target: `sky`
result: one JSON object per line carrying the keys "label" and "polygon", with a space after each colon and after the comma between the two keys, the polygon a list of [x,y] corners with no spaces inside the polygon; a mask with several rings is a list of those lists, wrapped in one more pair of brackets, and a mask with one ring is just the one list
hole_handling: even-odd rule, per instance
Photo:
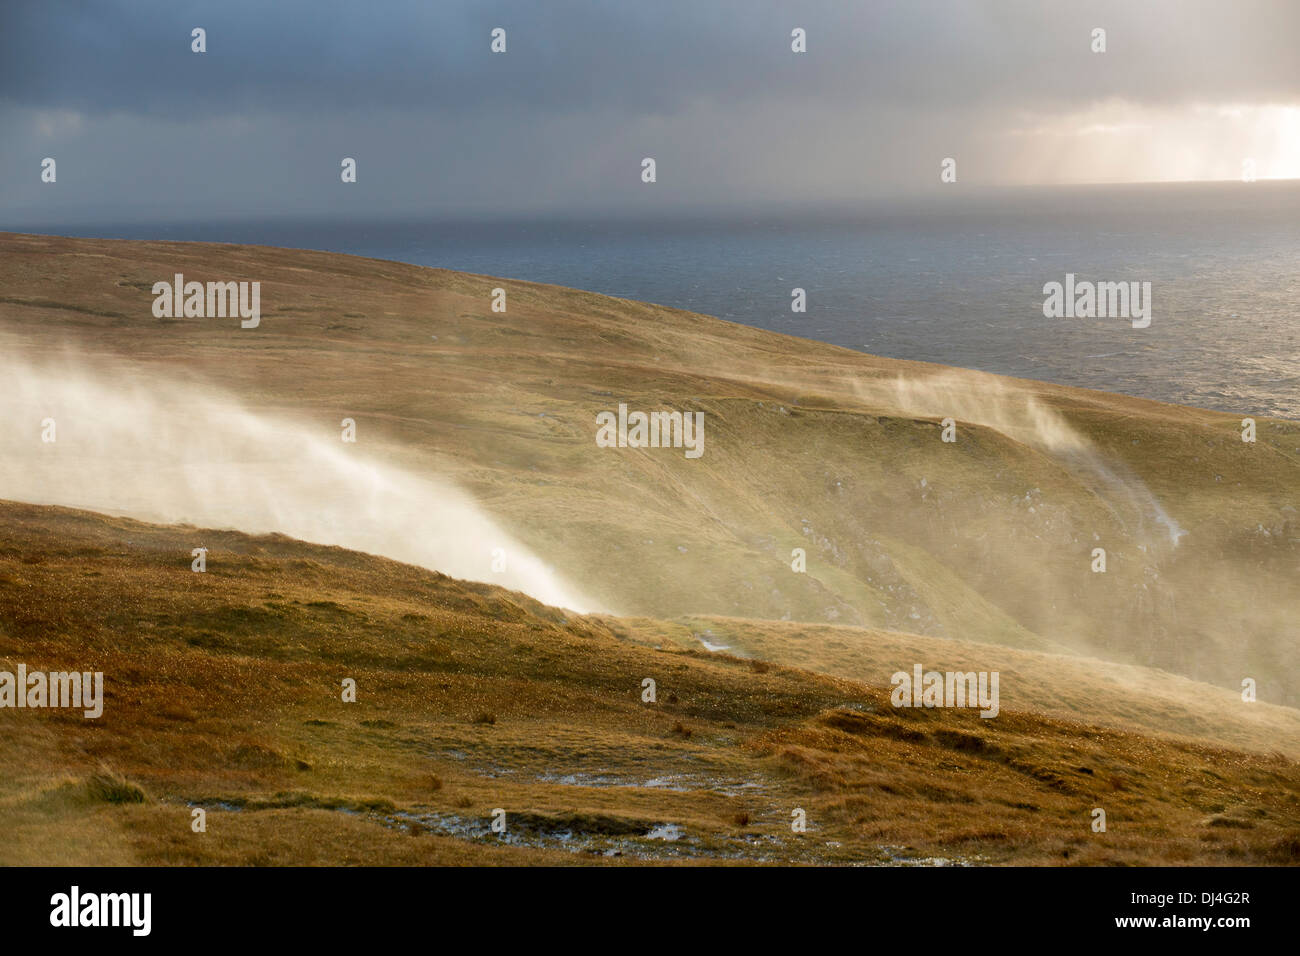
{"label": "sky", "polygon": [[[372,218],[640,215],[660,211],[846,204],[954,189],[1061,184],[1239,179],[1249,158],[1259,178],[1300,178],[1300,4],[1294,0],[1153,0],[1083,3],[1036,0],[508,0],[317,0],[164,0],[3,0],[0,4],[0,229],[29,224],[357,216]],[[340,181],[343,157],[357,160],[357,182]],[[506,52],[490,51],[492,29],[506,30]],[[939,180],[945,158],[956,160],[956,184]],[[56,183],[40,180],[45,157],[56,159]],[[206,53],[192,52],[192,29],[206,30]],[[791,51],[793,29],[806,30],[806,53]],[[641,182],[645,157],[655,158],[656,182]],[[1093,52],[1096,28],[1105,29],[1106,51]]]}

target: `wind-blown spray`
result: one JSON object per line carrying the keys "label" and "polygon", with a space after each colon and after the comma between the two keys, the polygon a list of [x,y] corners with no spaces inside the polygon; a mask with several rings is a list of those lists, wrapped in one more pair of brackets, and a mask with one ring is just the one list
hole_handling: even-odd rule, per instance
{"label": "wind-blown spray", "polygon": [[306,425],[253,413],[232,397],[204,385],[153,380],[144,386],[139,372],[72,365],[35,367],[12,359],[0,365],[4,386],[5,425],[0,431],[0,498],[81,508],[162,523],[184,523],[256,533],[276,532],[316,543],[336,545],[434,569],[454,577],[488,582],[522,591],[543,602],[579,611],[594,610],[594,603],[570,588],[539,558],[498,527],[468,495],[444,480],[418,475],[368,456],[358,445],[343,443],[333,425]]}
{"label": "wind-blown spray", "polygon": [[[938,418],[949,416],[996,430],[1021,443],[1053,455],[1080,477],[1090,475],[1099,481],[1102,500],[1118,498],[1142,523],[1150,519],[1163,528],[1174,548],[1187,532],[1172,518],[1147,486],[1120,461],[1107,461],[1094,444],[1059,415],[1031,395],[1011,387],[996,376],[963,370],[959,373],[945,373],[923,378],[899,378],[877,389],[909,414]],[[864,398],[873,387],[864,384],[857,390]],[[1115,509],[1116,517],[1123,523],[1123,515]]]}

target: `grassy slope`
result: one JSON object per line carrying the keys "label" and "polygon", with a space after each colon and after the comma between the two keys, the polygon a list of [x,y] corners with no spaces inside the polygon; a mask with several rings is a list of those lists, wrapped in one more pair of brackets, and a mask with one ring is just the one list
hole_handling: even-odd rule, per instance
{"label": "grassy slope", "polygon": [[[358,418],[366,452],[458,480],[535,550],[629,617],[566,617],[529,599],[337,549],[204,530],[213,565],[203,577],[187,570],[196,529],[166,529],[57,509],[0,505],[0,661],[101,667],[109,674],[110,712],[97,723],[60,713],[0,711],[0,809],[7,862],[549,862],[597,859],[568,849],[622,851],[621,859],[876,860],[936,856],[1003,862],[1291,862],[1297,857],[1297,714],[1166,673],[1059,655],[1080,649],[1234,686],[1243,673],[1259,677],[1263,701],[1294,700],[1294,659],[1296,424],[1261,420],[1259,445],[1241,445],[1235,417],[1035,383],[994,382],[1004,399],[982,408],[965,376],[921,398],[895,392],[894,381],[950,374],[932,366],[886,360],[666,309],[567,290],[317,253],[225,246],[0,236],[0,346],[36,360],[71,352],[116,358],[141,382],[153,375],[218,382],[255,408],[306,420],[333,437],[344,414]],[[1090,470],[984,421],[1020,423],[1026,393],[1104,451],[1115,473],[1139,475],[1189,533],[1177,550],[1161,546],[1148,514]],[[889,672],[912,665],[1002,670],[1003,715],[990,723],[970,713],[892,710],[884,690]],[[595,449],[594,413],[618,404],[706,410],[707,455]],[[263,281],[263,327],[246,333],[233,322],[153,319],[149,287],[179,270],[189,278]],[[510,811],[517,847],[477,835],[494,806]],[[105,802],[131,788],[94,775],[107,766],[150,794],[142,805]],[[698,651],[697,633],[748,655],[830,676]],[[211,809],[209,834],[190,834],[188,802]],[[1086,573],[1094,541],[1111,552],[1108,575]],[[787,824],[792,806],[808,809],[811,833],[795,838]],[[943,413],[962,422],[957,445],[937,441]],[[685,827],[675,843],[644,836],[666,822]],[[1092,806],[1111,813],[1108,835],[1089,831]],[[338,701],[344,675],[360,681],[358,704]],[[639,703],[644,676],[660,681],[658,705]],[[489,312],[489,291],[509,289],[509,313]],[[808,549],[808,574],[788,568],[794,546]]]}
{"label": "grassy slope", "polygon": [[[1282,863],[1300,860],[1300,769],[1293,759],[1119,730],[1082,719],[1033,714],[1009,706],[991,723],[970,712],[894,710],[883,687],[679,647],[682,625],[565,615],[520,595],[335,548],[205,529],[210,569],[200,576],[188,568],[195,529],[154,526],[65,509],[0,503],[0,668],[94,667],[107,673],[107,710],[97,722],[61,711],[0,710],[0,863],[536,863],[704,860],[874,862],[932,858],[1023,863]],[[1133,705],[1121,668],[1094,665],[1085,694],[1096,714],[1120,720]],[[757,651],[800,637],[777,624],[713,621]],[[906,635],[853,632],[854,643],[894,642],[902,655],[933,662],[943,641]],[[1080,688],[1034,653],[1009,651],[1011,677],[1059,678],[1064,696]],[[1259,733],[1249,714],[1222,709],[1222,733],[1243,740]],[[1167,706],[1189,708],[1207,688],[1169,685]],[[512,844],[482,832],[497,807],[507,810]],[[793,807],[807,810],[810,831],[795,836],[788,825]],[[190,806],[208,808],[208,832],[190,832]],[[358,680],[358,701],[343,704],[338,688],[346,676]],[[658,681],[658,703],[639,700],[643,677]],[[1091,809],[1107,809],[1108,833],[1091,832]],[[665,823],[683,828],[675,842],[647,837]]]}
{"label": "grassy slope", "polygon": [[[1235,689],[1246,675],[1258,680],[1261,700],[1295,705],[1300,672],[1292,635],[1300,584],[1294,489],[1300,486],[1300,424],[1260,419],[1257,445],[1239,441],[1239,417],[1095,392],[955,373],[932,366],[883,359],[659,307],[558,288],[321,253],[234,246],[0,236],[0,342],[21,356],[46,357],[63,349],[123,360],[142,381],[152,374],[217,381],[256,408],[304,418],[332,437],[345,414],[358,419],[365,451],[454,478],[535,551],[619,613],[665,618],[695,614],[862,625],[1031,649],[1072,650],[1160,668]],[[594,414],[624,401],[634,408],[704,409],[707,453],[695,462],[672,450],[604,450],[594,447]],[[150,286],[180,271],[189,279],[260,280],[264,315],[260,329],[245,332],[233,321],[154,319]],[[1116,475],[1139,478],[1189,534],[1175,550],[1143,504],[1097,474],[991,423],[1025,420],[1026,395],[1050,417],[1087,436]],[[935,395],[919,398],[895,390],[898,378],[941,383]],[[937,420],[950,413],[961,423],[957,444],[941,443]],[[1108,550],[1108,574],[1089,573],[1090,551],[1099,544]],[[508,313],[490,312],[490,289],[508,289]],[[807,574],[789,569],[794,547],[808,550]]]}

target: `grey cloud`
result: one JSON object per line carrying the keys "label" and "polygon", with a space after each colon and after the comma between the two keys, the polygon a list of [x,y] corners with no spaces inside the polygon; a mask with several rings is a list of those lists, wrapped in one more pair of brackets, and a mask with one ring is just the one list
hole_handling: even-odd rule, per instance
{"label": "grey cloud", "polygon": [[[1295,37],[1300,35],[1300,5],[1283,0],[1154,0],[1073,4],[1018,0],[909,0],[901,2],[710,0],[548,0],[351,3],[239,0],[220,3],[62,2],[0,4],[0,216],[11,222],[119,213],[128,215],[374,212],[639,209],[717,202],[838,200],[931,184],[939,157],[959,153],[970,180],[1026,181],[1079,152],[1069,140],[1024,134],[1099,104],[1124,103],[1158,109],[1193,103],[1300,103]],[[58,156],[58,190],[43,189],[33,172],[43,155]],[[637,163],[648,154],[660,161],[660,189],[640,189]],[[355,190],[338,189],[338,160],[356,155],[362,172]],[[509,54],[488,53],[489,31],[497,25],[509,30]],[[1106,27],[1110,50],[1102,57],[1088,52],[1089,31]],[[207,29],[209,53],[198,57],[188,50],[191,27]],[[789,53],[791,27],[808,30],[808,55]]]}
{"label": "grey cloud", "polygon": [[[1294,42],[1300,31],[1300,6],[1283,0],[1147,0],[1141,3],[1045,4],[1036,0],[916,0],[868,3],[839,0],[788,3],[723,0],[468,2],[315,3],[299,0],[181,3],[63,2],[5,4],[0,15],[0,96],[22,105],[175,117],[230,112],[385,108],[471,110],[513,105],[564,112],[608,107],[640,113],[669,112],[698,97],[727,102],[778,96],[933,106],[995,102],[1010,106],[1120,96],[1142,103],[1194,98],[1294,97],[1300,90]],[[789,55],[789,29],[797,25],[808,29],[810,54],[800,59]],[[1090,55],[1087,36],[1094,25],[1108,29],[1110,50],[1104,59]],[[508,56],[488,55],[488,31],[504,25],[511,36]],[[208,29],[209,53],[198,58],[189,52],[189,30],[196,25]]]}

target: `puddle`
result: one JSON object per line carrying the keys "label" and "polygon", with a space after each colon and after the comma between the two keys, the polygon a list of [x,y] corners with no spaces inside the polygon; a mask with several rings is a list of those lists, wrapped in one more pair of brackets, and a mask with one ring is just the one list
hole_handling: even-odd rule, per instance
{"label": "puddle", "polygon": [[684,835],[684,830],[679,826],[675,824],[665,824],[652,828],[646,835],[646,839],[654,839],[674,842],[680,839]]}
{"label": "puddle", "polygon": [[767,785],[758,782],[733,779],[727,780],[717,780],[701,774],[668,774],[642,780],[619,776],[611,772],[600,771],[590,773],[540,774],[535,778],[540,782],[564,786],[600,788],[622,788],[643,789],[682,793],[711,791],[726,796],[750,795],[764,792],[769,789]]}
{"label": "puddle", "polygon": [[[506,816],[506,833],[493,832],[491,816],[466,817],[456,813],[427,810],[377,808],[372,805],[333,806],[312,802],[247,806],[227,800],[184,801],[186,806],[240,813],[296,807],[330,811],[367,819],[384,827],[417,836],[431,834],[478,842],[526,848],[559,850],[609,858],[623,857],[651,861],[705,859],[733,861],[737,863],[807,863],[815,865],[921,867],[968,867],[982,864],[982,857],[911,856],[908,847],[884,844],[877,848],[883,856],[865,859],[840,856],[841,842],[792,839],[774,833],[692,834],[681,824],[669,822],[641,822],[614,817],[567,814],[556,818],[528,812]],[[830,858],[818,851],[831,850]]]}
{"label": "puddle", "polygon": [[879,848],[889,857],[886,866],[941,867],[966,867],[977,865],[978,860],[969,860],[960,858],[938,857],[912,857],[904,855],[907,851],[905,847],[883,845]]}
{"label": "puddle", "polygon": [[699,850],[683,852],[666,845],[687,842],[685,829],[678,824],[664,823],[650,826],[640,833],[617,834],[595,833],[563,825],[548,826],[544,823],[513,824],[507,813],[505,834],[492,831],[490,818],[467,818],[456,814],[408,810],[391,813],[371,813],[369,817],[382,825],[415,834],[430,833],[487,843],[499,843],[509,846],[544,849],[557,849],[606,857],[626,857],[646,860],[667,859],[702,855]]}

